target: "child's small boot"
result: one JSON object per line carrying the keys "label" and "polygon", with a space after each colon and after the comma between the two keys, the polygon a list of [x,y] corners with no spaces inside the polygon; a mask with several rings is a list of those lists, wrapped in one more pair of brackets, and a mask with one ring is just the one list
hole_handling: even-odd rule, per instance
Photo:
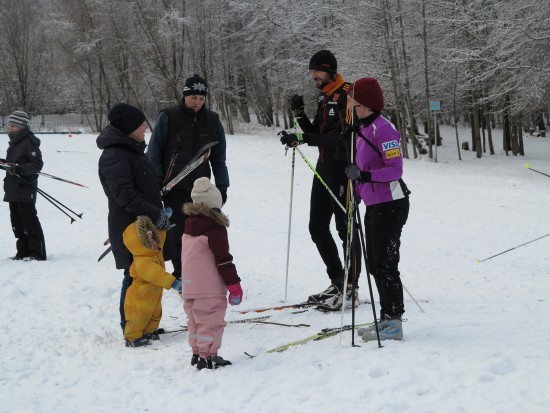
{"label": "child's small boot", "polygon": [[232,365],[233,364],[229,361],[222,358],[221,356],[217,355],[211,358],[214,365],[214,368],[223,367],[230,365]]}
{"label": "child's small boot", "polygon": [[194,366],[198,364],[199,360],[199,355],[197,354],[193,354],[191,360],[191,366]]}
{"label": "child's small boot", "polygon": [[212,360],[210,356],[209,355],[206,359],[200,356],[196,366],[198,370],[207,369],[211,369],[215,368],[213,366]]}
{"label": "child's small boot", "polygon": [[150,344],[150,342],[148,338],[144,337],[140,337],[132,341],[133,340],[126,339],[126,347],[140,347],[145,346]]}

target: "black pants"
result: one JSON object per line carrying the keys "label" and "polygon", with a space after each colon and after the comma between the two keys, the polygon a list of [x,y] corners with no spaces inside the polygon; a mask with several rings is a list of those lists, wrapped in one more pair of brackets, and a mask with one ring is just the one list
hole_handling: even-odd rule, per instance
{"label": "black pants", "polygon": [[40,222],[38,218],[36,208],[34,203],[15,202],[9,202],[10,218],[13,232],[16,239],[16,246],[17,250],[16,257],[19,258],[32,257],[43,260],[47,259],[44,236]]}
{"label": "black pants", "polygon": [[180,191],[173,194],[169,193],[164,199],[164,203],[165,207],[170,207],[173,211],[172,217],[170,218],[170,222],[176,225],[167,232],[166,244],[171,244],[165,246],[165,251],[169,250],[171,252],[165,256],[170,257],[174,268],[173,274],[176,278],[181,279],[181,262],[182,238],[185,226],[186,217],[183,213],[182,208],[184,203],[192,202],[190,191]]}
{"label": "black pants", "polygon": [[407,220],[409,211],[409,198],[404,198],[399,200],[388,202],[367,207],[365,217],[365,232],[367,255],[368,260],[367,269],[373,275],[379,295],[381,308],[380,313],[382,319],[385,314],[391,317],[398,317],[404,313],[403,288],[398,267],[400,256],[399,252],[401,231]]}
{"label": "black pants", "polygon": [[[310,211],[309,230],[313,241],[316,245],[320,255],[326,266],[328,275],[332,283],[338,285],[343,285],[344,277],[344,270],[335,241],[330,230],[330,223],[334,215],[337,232],[343,244],[344,254],[347,246],[347,215],[335,201],[317,177],[314,176],[312,186],[310,202]],[[339,161],[329,161],[323,162],[317,161],[316,170],[343,206],[346,207],[346,197],[347,177],[344,171],[347,163]],[[358,280],[361,267],[361,256],[358,238],[354,237],[352,257],[348,281],[353,282],[356,276]]]}
{"label": "black pants", "polygon": [[130,274],[129,269],[124,269],[124,274],[122,283],[121,287],[121,291],[119,309],[121,320],[120,324],[123,332],[124,333],[126,323],[124,307],[125,297],[128,289],[131,285],[133,280]]}

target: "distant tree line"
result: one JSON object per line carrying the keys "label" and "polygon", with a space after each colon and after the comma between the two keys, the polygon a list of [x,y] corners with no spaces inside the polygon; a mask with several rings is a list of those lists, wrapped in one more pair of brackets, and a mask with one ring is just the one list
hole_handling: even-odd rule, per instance
{"label": "distant tree line", "polygon": [[[433,156],[432,145],[439,142],[438,123],[471,125],[472,148],[480,158],[483,152],[495,153],[491,130],[497,126],[504,129],[503,149],[514,154],[523,153],[523,132],[543,134],[549,121],[550,93],[550,9],[537,0],[392,0],[304,0],[298,1],[262,0],[0,0],[0,116],[22,108],[32,114],[77,112],[85,114],[91,127],[98,131],[104,126],[106,110],[113,104],[122,101],[138,105],[153,119],[159,109],[180,99],[184,80],[196,72],[206,78],[210,86],[208,104],[220,113],[228,132],[233,134],[236,122],[256,122],[264,126],[290,127],[289,97],[295,93],[305,94],[307,111],[312,114],[315,108],[316,91],[308,75],[307,64],[312,54],[321,49],[329,49],[337,56],[340,71],[348,82],[366,76],[378,77],[385,91],[387,114],[407,138],[416,157],[421,133],[429,144],[429,156]],[[429,105],[433,99],[442,102],[436,123]]]}

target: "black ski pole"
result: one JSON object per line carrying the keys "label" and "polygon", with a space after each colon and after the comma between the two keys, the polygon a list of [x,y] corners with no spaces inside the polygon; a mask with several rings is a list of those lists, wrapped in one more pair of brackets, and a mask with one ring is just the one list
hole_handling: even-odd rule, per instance
{"label": "black ski pole", "polygon": [[537,170],[530,167],[531,166],[527,163],[523,166],[525,166],[525,168],[537,173],[538,173],[547,177],[550,177],[550,175]]}
{"label": "black ski pole", "polygon": [[49,198],[51,201],[56,203],[79,218],[82,219],[82,217],[83,213],[78,214],[68,207],[59,201],[55,198],[48,194],[44,191],[37,187],[36,186],[37,191],[44,196]]}
{"label": "black ski pole", "polygon": [[[59,177],[43,172],[38,172],[39,175],[47,177],[53,179],[61,181],[67,183],[86,188],[88,188],[88,187],[79,183],[75,182]],[[4,166],[8,164],[4,160],[0,160],[0,166]]]}
{"label": "black ski pole", "polygon": [[377,333],[378,345],[379,348],[383,347],[380,340],[378,328],[378,324],[376,311],[372,285],[370,272],[369,271],[368,260],[366,250],[366,245],[365,238],[360,219],[360,214],[358,209],[356,209],[356,213],[358,220],[358,228],[360,236],[360,241],[361,247],[363,254],[365,266],[365,270],[367,277],[369,292],[373,314],[375,327]]}
{"label": "black ski pole", "polygon": [[522,246],[524,246],[531,243],[546,237],[550,235],[550,233],[529,241],[519,245],[511,248],[499,253],[484,259],[480,260],[478,258],[477,262],[480,263],[491,259],[506,253]]}
{"label": "black ski pole", "polygon": [[[59,203],[60,202],[56,200],[48,194],[40,189],[38,187],[24,179],[20,174],[14,173],[16,174],[12,174],[19,179],[24,183],[32,187],[37,190],[37,193],[41,195],[48,201],[68,217],[69,217],[71,221],[71,225],[75,220],[75,219],[69,215],[66,211],[62,210],[60,206],[53,202],[55,201]],[[8,168],[3,165],[0,164],[0,166],[6,170],[6,174]],[[70,212],[74,212],[67,208]],[[79,217],[80,219],[81,217],[82,213]],[[63,206],[66,208],[65,206],[61,204]]]}
{"label": "black ski pole", "polygon": [[112,249],[112,245],[109,245],[109,246],[100,256],[97,261],[98,262],[100,262]]}

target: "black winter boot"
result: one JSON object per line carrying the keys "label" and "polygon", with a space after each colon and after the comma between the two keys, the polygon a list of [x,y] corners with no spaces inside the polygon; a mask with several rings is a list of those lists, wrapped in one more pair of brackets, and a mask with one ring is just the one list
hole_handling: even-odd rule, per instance
{"label": "black winter boot", "polygon": [[197,354],[193,354],[191,360],[191,366],[193,366],[197,365],[197,364],[199,360],[199,355]]}
{"label": "black winter boot", "polygon": [[200,357],[196,366],[198,370],[207,369],[214,369],[211,357],[210,356],[205,359],[205,358]]}

